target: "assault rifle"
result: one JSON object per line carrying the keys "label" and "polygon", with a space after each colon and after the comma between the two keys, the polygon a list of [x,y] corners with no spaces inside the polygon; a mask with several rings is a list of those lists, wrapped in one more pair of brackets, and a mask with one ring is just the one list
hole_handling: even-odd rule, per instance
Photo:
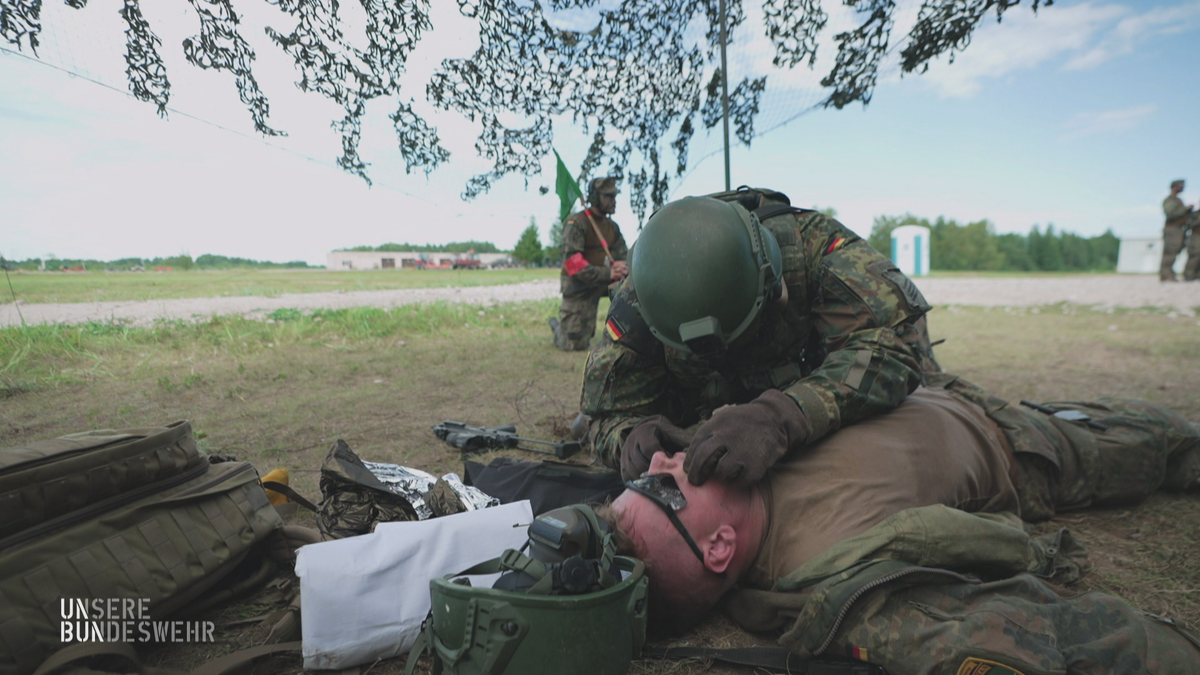
{"label": "assault rifle", "polygon": [[[514,448],[544,454],[549,454],[561,458],[567,458],[580,450],[582,445],[578,441],[552,442],[518,437],[515,426],[509,425],[490,428],[477,427],[454,421],[445,421],[431,427],[437,437],[466,454],[473,454],[495,449]],[[547,446],[552,449],[529,447],[530,445]]]}

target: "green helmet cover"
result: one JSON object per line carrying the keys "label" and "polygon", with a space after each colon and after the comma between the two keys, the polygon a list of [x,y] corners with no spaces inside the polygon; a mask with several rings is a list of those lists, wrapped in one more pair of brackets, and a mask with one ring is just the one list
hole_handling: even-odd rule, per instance
{"label": "green helmet cover", "polygon": [[[615,555],[615,541],[589,505],[576,504],[542,513],[530,526],[528,543],[520,550],[507,549],[502,555],[457,574],[430,580],[431,612],[409,657],[407,675],[411,675],[419,654],[427,648],[433,652],[437,666],[450,675],[556,675],[560,673],[623,674],[629,669],[632,659],[640,655],[646,632],[648,578],[642,561]],[[586,559],[595,564],[600,573],[573,587],[553,569]],[[474,587],[463,576],[498,572],[505,573],[490,587]],[[532,583],[522,585],[521,577]]]}
{"label": "green helmet cover", "polygon": [[555,675],[586,672],[590,675],[620,675],[627,672],[634,657],[640,655],[646,632],[646,596],[648,581],[644,573],[644,562],[618,555],[614,560],[625,578],[612,587],[582,595],[540,595],[461,585],[439,577],[431,581],[431,646],[445,673],[452,675]]}
{"label": "green helmet cover", "polygon": [[637,240],[630,257],[630,279],[636,291],[638,310],[657,339],[670,347],[687,352],[704,354],[718,352],[748,330],[781,281],[782,261],[779,245],[768,229],[762,226],[757,217],[740,205],[706,197],[688,197],[667,204],[652,215]]}

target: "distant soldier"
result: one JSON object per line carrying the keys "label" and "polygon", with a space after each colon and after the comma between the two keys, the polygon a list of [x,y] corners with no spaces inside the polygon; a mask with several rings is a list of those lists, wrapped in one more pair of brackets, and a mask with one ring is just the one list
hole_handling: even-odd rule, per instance
{"label": "distant soldier", "polygon": [[555,346],[566,351],[580,351],[588,349],[595,331],[599,299],[607,295],[609,285],[621,281],[629,273],[626,261],[628,249],[618,226],[609,216],[615,212],[617,192],[616,177],[594,178],[588,185],[588,208],[567,218],[563,226],[563,266],[560,278],[562,300],[559,317],[550,319]]}
{"label": "distant soldier", "polygon": [[[1185,205],[1178,195],[1183,191],[1185,182],[1180,179],[1172,182],[1170,186],[1170,195],[1163,201],[1163,209],[1166,218],[1163,237],[1164,245],[1160,271],[1160,282],[1178,281],[1172,267],[1183,247],[1186,228],[1193,213],[1193,207]],[[1196,268],[1200,263],[1200,242],[1194,242],[1189,248],[1188,269],[1192,270],[1190,278],[1185,271],[1185,279],[1195,278]]]}

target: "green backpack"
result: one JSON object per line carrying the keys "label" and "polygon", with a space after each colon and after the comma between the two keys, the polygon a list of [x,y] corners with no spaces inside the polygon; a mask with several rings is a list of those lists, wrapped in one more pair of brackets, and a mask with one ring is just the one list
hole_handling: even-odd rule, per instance
{"label": "green backpack", "polygon": [[154,635],[173,614],[202,597],[213,597],[212,589],[282,525],[264,492],[254,467],[246,462],[213,463],[198,449],[187,421],[160,427],[92,431],[0,450],[0,675],[29,675],[54,652],[82,641],[96,641],[95,631],[117,630],[125,641],[140,641]]}

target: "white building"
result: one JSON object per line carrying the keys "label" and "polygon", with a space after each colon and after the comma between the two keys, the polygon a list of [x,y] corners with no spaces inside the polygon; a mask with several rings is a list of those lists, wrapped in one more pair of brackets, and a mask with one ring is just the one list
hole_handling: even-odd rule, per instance
{"label": "white building", "polygon": [[[1151,236],[1149,237],[1126,237],[1121,239],[1120,244],[1116,272],[1123,273],[1154,274],[1159,273],[1163,251],[1163,240],[1161,236]],[[1174,270],[1177,274],[1182,274],[1186,259],[1186,253],[1182,253],[1175,259]]]}
{"label": "white building", "polygon": [[904,274],[911,277],[916,276],[928,276],[930,269],[930,247],[931,231],[926,227],[915,225],[905,225],[894,229],[891,234],[891,260]]}
{"label": "white building", "polygon": [[326,270],[375,270],[382,269],[423,268],[429,266],[455,267],[466,261],[477,261],[481,267],[494,267],[511,264],[511,255],[506,253],[448,253],[432,252],[331,251],[327,256]]}

